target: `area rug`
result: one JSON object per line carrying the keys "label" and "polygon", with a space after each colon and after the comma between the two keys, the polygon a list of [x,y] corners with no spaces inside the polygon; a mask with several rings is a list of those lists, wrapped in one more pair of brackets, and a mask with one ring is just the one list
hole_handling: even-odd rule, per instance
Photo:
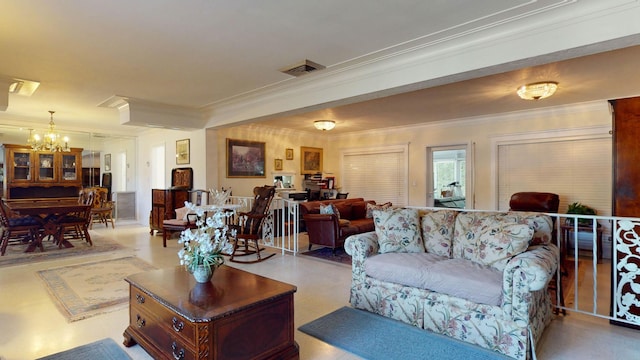
{"label": "area rug", "polygon": [[351,266],[351,256],[345,252],[344,248],[338,248],[334,254],[332,249],[328,247],[322,247],[313,250],[301,253],[301,255],[309,256],[318,259],[334,262]]}
{"label": "area rug", "polygon": [[123,308],[128,305],[129,287],[124,278],[132,274],[157,269],[151,265],[135,257],[125,257],[116,259],[93,262],[50,269],[37,272],[44,283],[55,304],[61,312],[70,322],[113,311]]}
{"label": "area rug", "polygon": [[76,360],[80,359],[105,360],[130,360],[131,358],[125,351],[121,349],[117,343],[112,338],[107,338],[88,344],[79,346],[65,351],[39,358],[38,360]]}
{"label": "area rug", "polygon": [[92,232],[91,235],[94,246],[90,246],[83,240],[72,240],[73,248],[60,248],[51,241],[47,240],[43,241],[45,251],[43,253],[39,248],[29,254],[24,252],[27,246],[26,244],[10,244],[7,248],[5,255],[0,257],[0,267],[20,265],[73,256],[77,256],[102,253],[124,249],[125,247],[110,239]]}
{"label": "area rug", "polygon": [[368,312],[347,307],[343,307],[300,327],[299,330],[332,345],[369,360],[404,359],[471,360],[510,359],[504,355],[473,345],[441,335],[426,331],[399,321]]}

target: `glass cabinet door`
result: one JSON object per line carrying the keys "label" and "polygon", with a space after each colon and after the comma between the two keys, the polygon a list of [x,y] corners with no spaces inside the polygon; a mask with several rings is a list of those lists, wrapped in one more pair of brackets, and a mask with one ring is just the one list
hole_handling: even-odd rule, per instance
{"label": "glass cabinet door", "polygon": [[78,180],[78,171],[76,158],[76,154],[62,154],[62,159],[61,163],[62,167],[62,176],[61,181],[74,181]]}
{"label": "glass cabinet door", "polygon": [[56,180],[55,175],[56,175],[54,163],[54,153],[37,153],[36,163],[37,169],[36,174],[37,178],[36,181],[50,181],[52,182]]}
{"label": "glass cabinet door", "polygon": [[13,166],[6,169],[11,171],[13,177],[12,181],[18,181],[16,182],[27,181],[31,181],[31,152],[27,151],[12,151]]}

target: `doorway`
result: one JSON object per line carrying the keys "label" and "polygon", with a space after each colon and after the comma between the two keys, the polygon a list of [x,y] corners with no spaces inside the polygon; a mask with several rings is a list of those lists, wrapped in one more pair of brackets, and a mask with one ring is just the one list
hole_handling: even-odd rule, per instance
{"label": "doorway", "polygon": [[427,197],[426,202],[428,207],[465,208],[472,208],[473,204],[469,203],[468,199],[472,198],[471,186],[468,156],[469,152],[467,143],[460,145],[455,145],[427,147]]}

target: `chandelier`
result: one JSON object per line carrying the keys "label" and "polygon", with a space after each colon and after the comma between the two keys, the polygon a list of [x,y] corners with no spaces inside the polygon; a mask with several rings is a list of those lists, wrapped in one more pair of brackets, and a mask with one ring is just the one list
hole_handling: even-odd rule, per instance
{"label": "chandelier", "polygon": [[41,137],[38,133],[33,133],[33,129],[29,129],[29,138],[27,139],[27,143],[34,151],[49,151],[53,152],[70,151],[68,144],[69,138],[64,136],[61,143],[60,134],[56,132],[55,127],[56,126],[53,119],[53,115],[56,111],[49,111],[50,117],[49,127],[45,134]]}
{"label": "chandelier", "polygon": [[533,83],[521,86],[517,89],[517,93],[520,98],[527,100],[537,100],[546,98],[554,94],[558,87],[558,82],[543,82]]}
{"label": "chandelier", "polygon": [[335,121],[331,120],[317,120],[313,122],[316,129],[324,131],[333,129],[335,126]]}

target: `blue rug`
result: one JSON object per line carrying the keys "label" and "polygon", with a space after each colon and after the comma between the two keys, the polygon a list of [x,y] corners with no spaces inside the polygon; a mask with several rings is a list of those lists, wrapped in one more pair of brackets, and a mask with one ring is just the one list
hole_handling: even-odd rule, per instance
{"label": "blue rug", "polygon": [[123,350],[119,346],[112,338],[107,338],[88,344],[84,345],[44,357],[37,359],[40,360],[76,360],[80,359],[103,360],[131,360],[131,357]]}
{"label": "blue rug", "polygon": [[300,327],[299,330],[337,347],[369,360],[410,359],[465,360],[487,360],[506,359],[510,358],[498,353],[448,337],[423,330],[399,321],[368,312],[347,307],[343,307],[329,314],[319,318]]}

